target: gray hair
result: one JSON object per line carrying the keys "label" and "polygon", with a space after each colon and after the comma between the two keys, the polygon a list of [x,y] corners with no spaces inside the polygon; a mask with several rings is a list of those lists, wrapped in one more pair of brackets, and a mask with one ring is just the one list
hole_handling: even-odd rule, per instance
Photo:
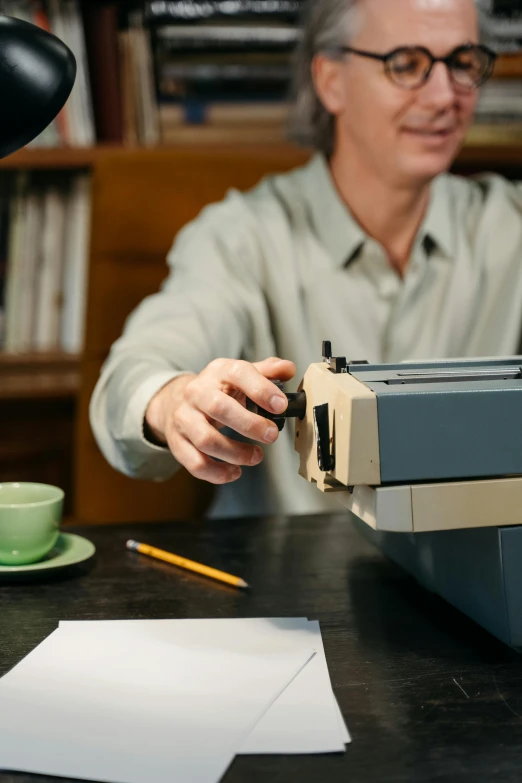
{"label": "gray hair", "polygon": [[291,139],[304,145],[313,147],[321,151],[328,157],[332,154],[335,140],[335,119],[322,104],[316,93],[311,73],[313,59],[320,52],[328,52],[332,58],[336,58],[340,46],[349,44],[355,33],[354,18],[359,0],[308,0],[304,7],[301,26],[301,36],[294,52],[292,88],[293,109],[291,114],[289,131]]}

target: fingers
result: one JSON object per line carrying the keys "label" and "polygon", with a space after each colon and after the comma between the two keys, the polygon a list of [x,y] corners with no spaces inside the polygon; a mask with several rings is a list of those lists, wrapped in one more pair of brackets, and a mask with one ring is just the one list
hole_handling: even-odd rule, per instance
{"label": "fingers", "polygon": [[[190,408],[199,410],[215,422],[221,427],[226,426],[245,437],[263,443],[272,443],[278,438],[278,429],[274,423],[263,417],[249,411],[234,398],[215,388],[209,394],[206,388],[201,388],[198,384],[191,388],[187,388],[187,400]],[[282,407],[286,407],[287,401],[283,394],[284,400]],[[182,426],[184,430],[186,426],[183,422]]]}
{"label": "fingers", "polygon": [[[239,360],[218,360],[209,365],[209,375],[214,382],[217,377],[221,390],[227,394],[232,390],[239,390],[252,400],[263,409],[276,413],[281,413],[286,409],[288,402],[284,393],[280,390],[251,363]],[[280,362],[282,363],[265,361],[263,369],[274,373],[272,377],[277,377],[277,370],[284,370],[283,364],[291,365],[285,369],[291,372],[292,363]]]}
{"label": "fingers", "polygon": [[176,387],[181,392],[170,400],[169,412],[164,418],[167,422],[167,439],[169,447],[176,458],[193,476],[217,484],[223,484],[237,480],[241,474],[241,466],[255,466],[263,460],[263,451],[253,444],[238,442],[226,437],[220,430],[224,425],[248,439],[264,443],[272,443],[278,439],[279,431],[274,422],[247,409],[244,405],[244,396],[250,398],[257,406],[273,413],[281,413],[287,408],[288,402],[285,394],[273,384],[271,379],[288,380],[295,375],[295,365],[291,362],[273,357],[254,364],[242,360],[220,359],[213,361],[198,376],[192,376]]}
{"label": "fingers", "polygon": [[296,371],[296,367],[294,363],[290,361],[281,359],[277,357],[271,357],[259,362],[253,363],[253,366],[264,376],[269,379],[276,380],[287,381],[294,377]]}
{"label": "fingers", "polygon": [[[187,440],[195,446],[197,450],[206,455],[233,465],[255,466],[263,460],[263,450],[258,446],[240,442],[228,438],[211,425],[205,415],[185,404],[178,412],[176,423],[177,431]],[[235,403],[240,410],[244,410],[239,404]]]}
{"label": "fingers", "polygon": [[240,478],[242,472],[240,467],[223,463],[218,463],[210,457],[197,450],[198,449],[182,436],[179,436],[176,440],[175,448],[171,446],[172,452],[180,464],[182,465],[195,477],[213,484],[219,485],[233,482]]}

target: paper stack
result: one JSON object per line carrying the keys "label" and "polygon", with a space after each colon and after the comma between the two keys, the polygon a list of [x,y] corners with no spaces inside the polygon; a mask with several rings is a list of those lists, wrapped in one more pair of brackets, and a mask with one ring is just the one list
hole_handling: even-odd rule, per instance
{"label": "paper stack", "polygon": [[265,619],[151,620],[65,622],[0,681],[0,768],[116,783],[217,783],[236,754],[343,752],[350,738],[332,691],[318,623],[301,618]]}

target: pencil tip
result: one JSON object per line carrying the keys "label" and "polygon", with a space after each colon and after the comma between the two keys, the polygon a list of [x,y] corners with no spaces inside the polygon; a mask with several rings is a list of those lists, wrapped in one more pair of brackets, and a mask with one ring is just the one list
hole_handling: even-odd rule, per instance
{"label": "pencil tip", "polygon": [[243,587],[241,588],[249,589],[250,587],[250,586],[247,582],[242,579],[239,579],[238,582],[238,586]]}

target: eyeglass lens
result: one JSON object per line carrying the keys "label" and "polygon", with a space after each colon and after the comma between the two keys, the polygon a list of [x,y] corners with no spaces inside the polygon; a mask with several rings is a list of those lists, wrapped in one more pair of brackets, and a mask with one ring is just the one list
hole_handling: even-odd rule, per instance
{"label": "eyeglass lens", "polygon": [[[410,88],[418,87],[425,82],[432,67],[432,61],[428,53],[422,49],[413,47],[396,50],[388,60],[386,64],[390,78],[401,87]],[[490,74],[492,63],[490,55],[479,47],[464,47],[452,53],[447,61],[451,76],[455,83],[463,87],[469,88],[479,86]]]}

